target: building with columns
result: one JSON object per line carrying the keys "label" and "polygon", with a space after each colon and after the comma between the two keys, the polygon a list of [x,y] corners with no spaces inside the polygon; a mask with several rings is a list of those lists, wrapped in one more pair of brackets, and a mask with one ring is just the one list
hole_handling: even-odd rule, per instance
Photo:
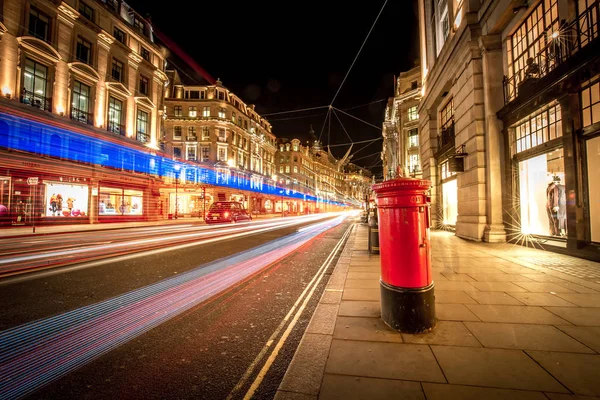
{"label": "building with columns", "polygon": [[421,178],[420,153],[418,131],[418,124],[419,120],[418,107],[421,95],[420,67],[416,66],[409,71],[401,72],[395,83],[394,96],[389,99],[385,112],[382,133],[384,137],[382,155],[384,180],[392,179],[400,175],[406,177]]}
{"label": "building with columns", "polygon": [[598,259],[600,208],[600,188],[593,177],[600,172],[600,92],[598,23],[600,17],[598,0],[546,0],[529,2],[514,0],[472,2],[453,0],[434,2],[419,0],[419,13],[423,96],[419,110],[419,124],[423,177],[433,181],[432,195],[438,226],[453,225],[459,237],[486,241],[525,240],[545,248]]}
{"label": "building with columns", "polygon": [[[156,195],[162,179],[155,174],[139,174],[149,166],[140,166],[140,155],[157,150],[162,128],[163,90],[168,78],[164,72],[164,53],[154,42],[151,25],[124,2],[116,0],[74,0],[60,1],[38,0],[7,0],[0,3],[2,14],[0,22],[0,137],[0,204],[8,210],[4,223],[20,224],[34,218],[43,222],[88,222],[156,218]],[[37,185],[27,183],[28,177],[39,178]]]}

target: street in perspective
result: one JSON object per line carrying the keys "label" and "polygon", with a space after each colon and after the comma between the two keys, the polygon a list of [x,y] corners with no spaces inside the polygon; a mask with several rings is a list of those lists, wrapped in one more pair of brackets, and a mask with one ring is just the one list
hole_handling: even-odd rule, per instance
{"label": "street in perspective", "polygon": [[284,4],[265,2],[221,4],[123,0],[6,0],[0,2],[0,304],[0,399],[250,399],[305,400],[449,399],[600,400],[600,182],[600,1],[594,0],[377,1],[356,6],[338,0]]}

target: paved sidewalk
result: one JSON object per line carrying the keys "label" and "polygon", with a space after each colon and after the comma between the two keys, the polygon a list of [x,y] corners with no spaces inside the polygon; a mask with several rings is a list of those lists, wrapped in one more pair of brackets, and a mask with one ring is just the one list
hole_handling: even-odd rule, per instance
{"label": "paved sidewalk", "polygon": [[600,264],[575,258],[509,244],[487,244],[464,241],[446,232],[432,232],[432,269],[435,283],[437,326],[433,332],[419,335],[401,334],[387,327],[380,319],[379,290],[379,257],[367,253],[367,226],[362,224],[356,226],[346,245],[324,293],[276,395],[275,400],[344,399],[512,399],[600,399],[600,388]]}

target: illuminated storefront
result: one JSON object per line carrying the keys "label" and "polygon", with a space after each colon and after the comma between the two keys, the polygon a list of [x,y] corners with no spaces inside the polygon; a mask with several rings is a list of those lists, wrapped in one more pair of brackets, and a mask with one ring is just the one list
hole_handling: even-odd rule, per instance
{"label": "illuminated storefront", "polygon": [[442,181],[442,216],[443,226],[455,226],[458,218],[458,189],[456,172],[451,172],[449,166],[449,162],[447,160],[441,164],[440,169]]}
{"label": "illuminated storefront", "polygon": [[589,223],[589,241],[596,243],[600,243],[600,155],[600,75],[597,75],[584,86],[580,93],[582,123],[584,136],[583,135],[585,154],[585,165],[582,166],[586,173],[587,186],[586,195],[588,215],[585,216]]}
{"label": "illuminated storefront", "polygon": [[73,217],[84,217],[88,216],[88,211],[89,189],[87,185],[74,184],[62,182],[44,181],[45,190],[43,214],[46,217],[62,217],[66,218]]}
{"label": "illuminated storefront", "polygon": [[566,236],[567,232],[566,215],[566,199],[563,149],[557,149],[548,153],[533,157],[519,162],[519,188],[521,219],[520,227],[523,234],[534,234],[550,236]]}
{"label": "illuminated storefront", "polygon": [[592,242],[600,243],[600,160],[600,136],[596,136],[595,138],[586,141],[587,166],[588,184],[589,208],[590,234]]}
{"label": "illuminated storefront", "polygon": [[99,189],[98,204],[98,212],[99,216],[143,216],[143,191],[130,189],[105,187],[101,186]]}
{"label": "illuminated storefront", "polygon": [[519,224],[512,228],[523,234],[549,236],[558,238],[567,236],[566,194],[564,152],[562,145],[562,122],[560,105],[553,103],[520,120],[512,129],[512,141],[511,150],[514,161],[518,167],[515,178],[518,197],[518,208],[520,212]]}

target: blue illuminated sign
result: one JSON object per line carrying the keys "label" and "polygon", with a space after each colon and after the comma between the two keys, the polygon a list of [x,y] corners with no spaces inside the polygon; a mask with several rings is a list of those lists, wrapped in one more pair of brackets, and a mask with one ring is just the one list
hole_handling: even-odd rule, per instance
{"label": "blue illuminated sign", "polygon": [[23,118],[12,114],[0,113],[0,148],[5,148],[64,159],[77,162],[99,165],[104,167],[173,179],[177,176],[181,183],[186,182],[196,184],[217,186],[309,201],[317,201],[340,206],[346,206],[350,204],[339,201],[334,201],[276,186],[274,182],[264,183],[265,179],[250,173],[227,168],[216,168],[185,161],[175,161],[163,152],[146,149],[138,149],[107,140],[103,140],[77,132]]}

